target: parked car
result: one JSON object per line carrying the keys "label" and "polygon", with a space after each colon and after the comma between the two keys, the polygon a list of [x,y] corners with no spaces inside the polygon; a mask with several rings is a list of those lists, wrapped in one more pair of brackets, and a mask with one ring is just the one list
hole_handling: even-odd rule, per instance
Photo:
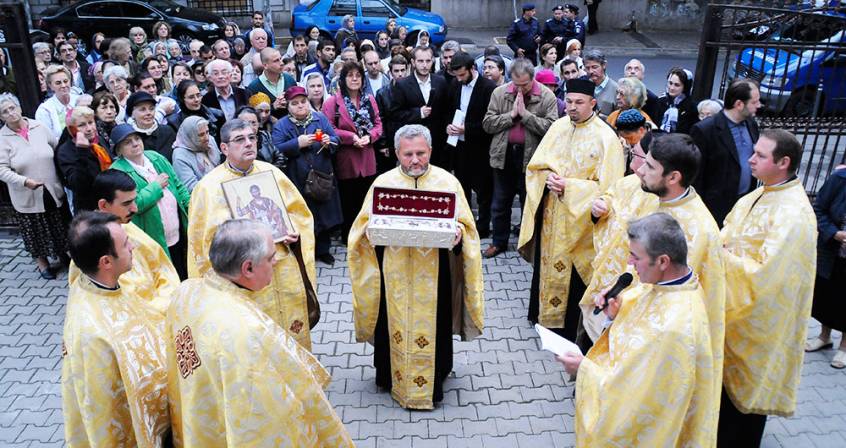
{"label": "parked car", "polygon": [[447,26],[442,16],[429,12],[400,5],[396,0],[317,0],[309,4],[300,4],[293,9],[290,31],[292,35],[303,34],[308,27],[314,25],[324,31],[327,37],[331,39],[342,25],[342,17],[348,14],[355,16],[355,25],[356,31],[360,38],[374,39],[377,32],[384,29],[388,18],[396,18],[397,26],[405,26],[408,30],[407,41],[414,42],[417,34],[422,30],[428,31],[433,44],[439,46],[446,40]]}
{"label": "parked car", "polygon": [[[752,30],[760,44],[742,49],[737,57],[733,68],[735,76],[754,79],[760,83],[761,99],[766,112],[786,116],[806,116],[846,112],[846,18],[846,14],[831,10],[825,10],[799,15],[795,15],[767,26],[758,26]],[[774,44],[782,47],[773,48]]]}
{"label": "parked car", "polygon": [[172,34],[186,50],[190,41],[196,38],[210,43],[223,36],[224,19],[214,14],[201,9],[184,7],[168,0],[155,0],[148,2],[133,0],[83,0],[64,7],[47,9],[39,23],[39,28],[47,32],[59,27],[74,32],[87,43],[95,32],[102,32],[108,37],[127,37],[131,27],[142,27],[152,39],[152,26],[159,21],[166,21],[172,27]]}

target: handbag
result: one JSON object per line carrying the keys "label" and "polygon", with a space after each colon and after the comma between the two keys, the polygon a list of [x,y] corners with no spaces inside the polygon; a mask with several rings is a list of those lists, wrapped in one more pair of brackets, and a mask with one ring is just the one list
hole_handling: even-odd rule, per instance
{"label": "handbag", "polygon": [[330,199],[334,190],[334,175],[331,173],[327,173],[311,168],[307,174],[303,194],[307,198],[319,202],[325,202]]}

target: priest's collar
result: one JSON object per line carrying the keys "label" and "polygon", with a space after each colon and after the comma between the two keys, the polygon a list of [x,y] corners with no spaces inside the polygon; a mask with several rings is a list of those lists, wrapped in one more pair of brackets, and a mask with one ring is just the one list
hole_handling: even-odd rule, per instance
{"label": "priest's collar", "polygon": [[681,285],[685,283],[691,279],[693,275],[692,269],[688,266],[688,272],[684,275],[675,279],[664,281],[657,283],[657,285],[662,286],[672,286]]}
{"label": "priest's collar", "polygon": [[764,186],[765,191],[781,190],[782,189],[787,188],[794,185],[795,183],[799,183],[797,175],[794,175],[783,181],[769,186],[765,185]]}
{"label": "priest's collar", "polygon": [[251,299],[254,292],[255,292],[236,283],[218,274],[212,270],[209,270],[204,276],[206,280],[215,288],[224,292],[227,292],[239,296],[245,296]]}
{"label": "priest's collar", "polygon": [[413,180],[417,181],[427,176],[431,171],[431,167],[432,167],[431,163],[429,164],[428,164],[426,169],[423,173],[418,176],[412,176],[406,173],[406,171],[401,167],[403,166],[398,166],[397,168],[403,176],[404,176]]}
{"label": "priest's collar", "polygon": [[239,175],[244,176],[245,176],[251,173],[254,169],[255,165],[254,163],[250,165],[250,167],[246,170],[242,170],[234,166],[228,161],[226,163],[226,167],[232,172]]}
{"label": "priest's collar", "polygon": [[80,279],[79,284],[85,289],[95,293],[109,295],[118,295],[121,291],[120,285],[118,283],[116,287],[110,287],[104,284],[97,281],[91,277],[87,274],[83,273],[83,275]]}
{"label": "priest's collar", "polygon": [[586,126],[592,122],[597,116],[595,112],[590,116],[590,117],[585,120],[581,122],[573,122],[571,119],[571,123],[577,128],[580,128]]}
{"label": "priest's collar", "polygon": [[666,204],[671,204],[679,202],[686,198],[690,195],[691,189],[689,186],[688,188],[686,188],[682,194],[674,198],[666,200],[661,200],[661,203]]}

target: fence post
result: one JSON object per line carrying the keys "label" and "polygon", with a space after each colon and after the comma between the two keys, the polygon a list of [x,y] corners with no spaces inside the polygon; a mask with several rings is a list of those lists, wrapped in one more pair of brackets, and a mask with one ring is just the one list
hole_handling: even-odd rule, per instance
{"label": "fence post", "polygon": [[720,30],[723,14],[723,10],[709,3],[705,7],[703,32],[701,36],[698,59],[694,78],[693,95],[697,104],[700,100],[711,98],[719,51],[719,47],[715,45],[706,45],[707,42],[718,42],[720,38]]}

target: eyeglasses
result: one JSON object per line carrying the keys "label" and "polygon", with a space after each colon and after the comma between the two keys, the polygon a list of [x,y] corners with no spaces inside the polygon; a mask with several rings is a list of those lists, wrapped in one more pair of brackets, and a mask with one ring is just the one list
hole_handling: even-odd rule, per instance
{"label": "eyeglasses", "polygon": [[245,144],[248,140],[253,143],[257,142],[257,136],[254,134],[250,134],[248,135],[244,135],[231,139],[227,142],[224,143],[234,143],[240,145],[241,145]]}

